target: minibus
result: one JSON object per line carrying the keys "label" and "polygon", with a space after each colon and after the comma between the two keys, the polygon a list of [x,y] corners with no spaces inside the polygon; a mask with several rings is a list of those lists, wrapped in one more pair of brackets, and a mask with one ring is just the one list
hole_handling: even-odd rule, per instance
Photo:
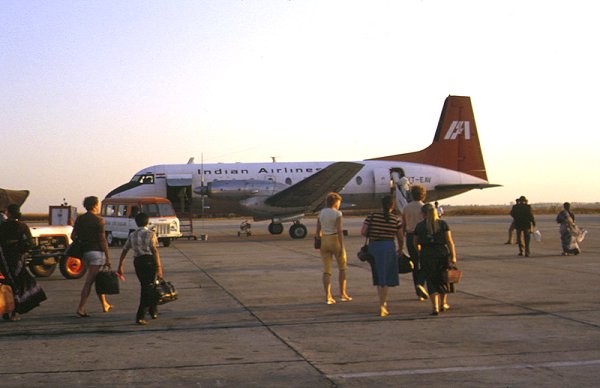
{"label": "minibus", "polygon": [[158,240],[167,248],[173,239],[181,237],[180,226],[180,222],[169,199],[158,197],[123,197],[121,198],[107,198],[102,201],[101,210],[101,215],[105,221],[105,231],[108,244],[112,246],[125,242],[130,233],[138,229],[135,220],[135,216],[140,212],[146,213],[149,217],[149,221],[148,228],[154,231],[157,235]]}

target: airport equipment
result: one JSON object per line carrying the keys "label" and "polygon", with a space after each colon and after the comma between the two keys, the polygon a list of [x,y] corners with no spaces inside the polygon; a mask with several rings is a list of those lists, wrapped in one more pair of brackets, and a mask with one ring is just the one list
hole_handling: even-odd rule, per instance
{"label": "airport equipment", "polygon": [[87,266],[82,259],[68,256],[64,254],[65,250],[72,241],[70,237],[73,229],[71,225],[45,225],[43,226],[30,226],[30,230],[33,238],[33,245],[26,257],[26,264],[31,273],[37,277],[48,277],[53,273],[58,265],[62,275],[67,279],[77,279],[83,277],[87,270]]}

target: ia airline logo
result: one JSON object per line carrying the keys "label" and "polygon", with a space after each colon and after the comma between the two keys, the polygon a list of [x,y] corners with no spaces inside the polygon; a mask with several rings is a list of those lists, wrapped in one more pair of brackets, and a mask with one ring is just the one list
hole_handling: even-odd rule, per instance
{"label": "ia airline logo", "polygon": [[464,133],[465,140],[470,140],[470,121],[453,121],[450,126],[444,138],[446,140],[454,140],[460,135]]}

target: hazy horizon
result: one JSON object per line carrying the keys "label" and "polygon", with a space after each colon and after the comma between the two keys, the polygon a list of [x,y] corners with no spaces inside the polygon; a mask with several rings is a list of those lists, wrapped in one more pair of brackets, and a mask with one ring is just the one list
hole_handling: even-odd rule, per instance
{"label": "hazy horizon", "polygon": [[421,150],[431,143],[443,103],[448,94],[471,97],[489,181],[502,187],[473,191],[443,201],[447,204],[507,204],[523,194],[532,202],[597,202],[600,184],[595,167],[600,165],[600,154],[597,150],[597,92],[600,88],[600,58],[593,48],[600,33],[595,1],[477,1],[473,0],[343,1],[187,1],[84,1],[64,0],[52,2],[5,0],[0,5],[1,42],[0,71],[0,131],[5,141],[0,157],[3,167],[0,188],[31,190],[23,211],[41,213],[65,200],[78,208],[86,195],[104,196],[146,166],[186,162],[190,157],[207,162],[262,162],[276,156],[278,161],[354,161]]}

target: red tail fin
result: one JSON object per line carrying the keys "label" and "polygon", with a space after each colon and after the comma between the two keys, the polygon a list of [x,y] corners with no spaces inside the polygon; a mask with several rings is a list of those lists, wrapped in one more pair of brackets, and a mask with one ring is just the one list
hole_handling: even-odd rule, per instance
{"label": "red tail fin", "polygon": [[475,176],[487,181],[487,176],[470,97],[454,96],[448,96],[445,101],[436,132],[432,144],[421,151],[376,158],[370,160],[378,160],[401,161],[427,164],[454,170]]}

